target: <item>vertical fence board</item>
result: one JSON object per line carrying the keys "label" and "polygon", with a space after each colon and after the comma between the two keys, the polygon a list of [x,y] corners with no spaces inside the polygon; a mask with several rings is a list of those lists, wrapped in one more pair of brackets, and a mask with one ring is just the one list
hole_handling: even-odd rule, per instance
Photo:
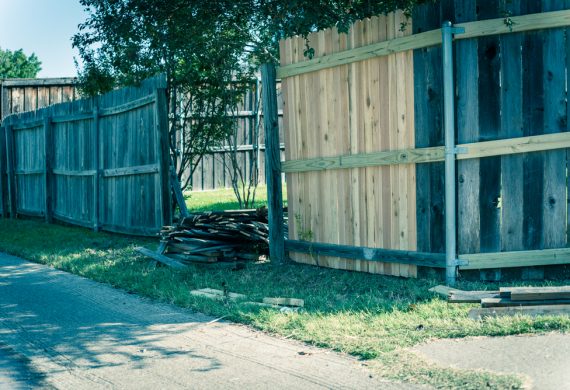
{"label": "vertical fence board", "polygon": [[[501,91],[501,121],[500,138],[506,138],[523,137],[523,131],[522,66],[522,48],[523,34],[508,34],[500,37],[501,51],[501,78],[502,82]],[[508,251],[523,250],[523,206],[524,202],[523,189],[523,156],[519,155],[501,156],[501,236],[501,251]],[[504,0],[500,3],[502,8],[509,11],[514,16],[519,15],[521,8],[521,0],[510,1]]]}
{"label": "vertical fence board", "polygon": [[167,95],[165,89],[160,88],[156,90],[155,113],[156,117],[155,122],[155,132],[157,137],[156,141],[156,153],[160,165],[159,170],[160,189],[161,189],[159,196],[160,202],[157,202],[156,207],[158,208],[157,213],[162,209],[161,222],[162,226],[172,224],[170,186],[170,157],[168,137],[168,115],[166,111],[167,105]]}
{"label": "vertical fence board", "polygon": [[[498,36],[478,38],[479,72],[479,117],[480,137],[481,141],[497,139],[500,126],[500,49]],[[500,248],[499,232],[500,220],[499,208],[500,186],[500,168],[501,164],[500,157],[488,157],[480,160],[480,197],[479,201],[481,224],[481,230],[480,235],[482,252],[497,252]],[[479,10],[478,19],[483,20],[497,17],[499,1],[480,0],[477,4]]]}
{"label": "vertical fence board", "polygon": [[0,125],[0,213],[2,217],[6,217],[7,211],[6,201],[8,192],[7,191],[7,183],[6,168],[7,170],[6,161],[6,142],[5,127]]}
{"label": "vertical fence board", "polygon": [[44,136],[44,179],[45,181],[44,186],[45,190],[44,199],[45,203],[44,208],[45,219],[47,223],[51,223],[53,215],[52,196],[53,198],[53,174],[52,170],[53,158],[53,139],[51,118],[49,115],[45,115],[43,128]]}
{"label": "vertical fence board", "polygon": [[[566,214],[567,218],[566,229],[567,235],[566,239],[567,245],[565,246],[570,246],[570,178],[568,173],[570,172],[570,149],[566,149],[566,168],[567,176],[566,181],[567,187]],[[565,61],[567,72],[570,67],[570,27],[565,30],[566,35],[565,46],[564,46],[566,57]],[[570,89],[570,82],[567,77],[566,84],[567,97],[566,112],[566,131],[570,131],[570,104],[568,101],[570,94],[569,87]],[[570,8],[570,0],[566,0],[566,8]]]}
{"label": "vertical fence board", "polygon": [[[544,123],[544,112],[543,69],[543,50],[542,31],[525,33],[523,44],[523,94],[524,136],[541,134]],[[543,238],[542,234],[543,226],[543,153],[528,153],[523,156],[524,172],[524,201],[523,242],[525,249],[541,249],[543,245]],[[523,4],[523,14],[536,13],[542,11],[540,2],[527,2]]]}
{"label": "vertical fence board", "polygon": [[[479,100],[478,77],[479,73],[478,50],[478,42],[475,38],[456,42],[455,53],[456,60],[457,120],[457,142],[462,143],[479,142]],[[457,185],[458,197],[457,207],[458,225],[458,253],[478,253],[480,249],[480,238],[481,220],[479,210],[480,196],[480,162],[478,158],[473,160],[459,161],[457,165],[458,187]],[[456,7],[456,22],[463,22],[476,20],[476,0],[459,2]]]}
{"label": "vertical fence board", "polygon": [[[442,118],[442,90],[441,47],[419,49],[414,51],[414,105],[416,134],[415,139],[416,147],[443,146],[443,136],[441,128]],[[445,235],[443,219],[444,201],[443,163],[418,164],[416,168],[417,184],[417,226],[418,250],[428,252],[443,252]],[[426,4],[415,9],[413,17],[413,29],[414,33],[424,32],[441,27],[441,10],[439,4]]]}
{"label": "vertical fence board", "polygon": [[[543,59],[544,67],[543,71],[544,93],[544,133],[557,133],[566,130],[566,70],[564,44],[566,32],[562,29],[552,29],[543,31]],[[566,210],[567,206],[566,195],[566,152],[562,150],[544,152],[543,219],[543,242],[545,248],[557,248],[566,246]],[[543,12],[556,11],[565,8],[565,0],[544,0],[543,5]]]}
{"label": "vertical fence board", "polygon": [[12,125],[9,122],[5,127],[6,149],[7,182],[8,194],[8,209],[10,214],[10,218],[16,218],[16,194],[15,187],[14,164],[14,145]]}
{"label": "vertical fence board", "polygon": [[[500,126],[500,58],[500,38],[496,36],[478,38],[478,63],[479,73],[478,86],[479,100],[478,104],[479,122],[479,141],[493,140],[498,138]],[[500,221],[499,202],[501,190],[500,186],[501,162],[501,157],[490,157],[479,160],[480,173],[479,186],[479,205],[471,205],[477,207],[480,214],[480,252],[495,252],[500,250]],[[478,12],[477,19],[482,20],[497,18],[499,10],[499,0],[478,0],[477,5]],[[481,278],[492,280],[500,279],[500,270],[486,270],[481,273]]]}

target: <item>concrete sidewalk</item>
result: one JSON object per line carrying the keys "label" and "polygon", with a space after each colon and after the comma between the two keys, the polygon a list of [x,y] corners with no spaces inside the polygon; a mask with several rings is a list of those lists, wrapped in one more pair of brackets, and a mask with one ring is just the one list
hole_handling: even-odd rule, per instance
{"label": "concrete sidewalk", "polygon": [[212,318],[167,305],[158,304],[95,282],[11,256],[0,254],[0,387],[51,387],[66,389],[128,388],[137,389],[217,388],[232,389],[269,388],[273,389],[363,388],[400,389],[414,386],[389,383],[377,378],[356,360],[347,356],[266,335],[232,323],[212,322]]}
{"label": "concrete sidewalk", "polygon": [[526,379],[525,383],[527,388],[541,390],[570,390],[570,334],[550,333],[541,335],[526,335],[499,337],[473,337],[462,339],[447,339],[437,340],[416,346],[413,350],[419,355],[442,366],[452,367],[469,370],[485,370],[498,373],[517,374]]}

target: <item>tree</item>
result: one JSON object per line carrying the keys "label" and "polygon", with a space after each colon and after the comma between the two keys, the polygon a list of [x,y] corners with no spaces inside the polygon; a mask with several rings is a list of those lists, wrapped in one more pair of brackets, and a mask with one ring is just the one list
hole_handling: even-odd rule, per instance
{"label": "tree", "polygon": [[[306,37],[310,33],[326,28],[337,27],[340,32],[347,32],[351,24],[357,20],[376,15],[389,13],[398,9],[403,10],[407,16],[411,16],[412,11],[417,4],[436,1],[434,0],[258,0],[256,6],[256,10],[253,14],[258,32],[258,57],[266,61],[279,59],[278,44],[280,39],[298,35]],[[308,45],[304,54],[309,57],[315,52]]]}
{"label": "tree", "polygon": [[[73,44],[78,50],[85,66],[79,71],[84,93],[91,94],[105,92],[118,85],[133,85],[157,73],[166,74],[169,97],[170,146],[178,178],[190,177],[205,153],[225,140],[232,127],[231,119],[226,114],[229,108],[234,107],[254,76],[255,67],[251,58],[252,53],[243,50],[251,39],[251,19],[248,15],[249,10],[238,1],[230,0],[81,0],[89,14],[88,20],[79,26],[79,31],[73,38]],[[189,183],[185,180],[183,188]]]}
{"label": "tree", "polygon": [[41,63],[35,54],[33,52],[30,56],[26,56],[22,49],[16,50],[17,51],[3,50],[0,47],[0,78],[35,78],[41,69]]}
{"label": "tree", "polygon": [[[119,85],[132,85],[160,72],[166,74],[169,97],[170,147],[179,180],[185,178],[182,187],[186,188],[194,171],[205,154],[225,141],[232,146],[235,122],[227,113],[235,111],[240,99],[254,79],[254,74],[259,64],[267,61],[278,62],[278,39],[297,34],[305,35],[320,28],[336,26],[343,32],[356,19],[401,8],[410,12],[414,4],[425,0],[214,0],[79,0],[89,14],[88,19],[79,26],[79,31],[73,38],[73,45],[78,49],[84,65],[79,73],[84,92],[91,94],[105,92]],[[235,196],[239,198],[240,183],[233,179]],[[311,48],[307,47],[306,55],[311,56]]]}

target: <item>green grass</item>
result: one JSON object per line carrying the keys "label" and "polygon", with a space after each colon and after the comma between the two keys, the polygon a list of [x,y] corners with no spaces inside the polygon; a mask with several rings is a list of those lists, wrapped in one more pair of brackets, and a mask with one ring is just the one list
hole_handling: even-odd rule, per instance
{"label": "green grass", "polygon": [[[244,270],[234,271],[220,264],[191,266],[181,271],[156,266],[146,258],[135,252],[134,248],[141,245],[154,249],[158,241],[89,231],[83,228],[49,225],[35,220],[0,220],[0,250],[96,280],[135,293],[237,322],[251,325],[261,330],[359,356],[383,377],[428,384],[443,388],[495,388],[499,389],[520,388],[521,382],[517,377],[480,372],[473,372],[442,368],[425,362],[406,349],[433,338],[455,338],[486,335],[495,336],[570,330],[570,317],[519,317],[474,321],[467,318],[467,311],[475,305],[450,305],[426,290],[439,282],[434,280],[415,280],[326,269],[297,264],[276,265],[248,263]],[[267,296],[281,296],[305,299],[305,308],[297,313],[285,313],[270,309],[262,309],[239,302],[218,302],[192,296],[188,291],[199,288],[221,288],[224,282],[232,292],[246,294],[249,300],[259,300]],[[496,285],[464,282],[458,287],[466,289],[496,288]],[[207,207],[203,199],[199,205],[190,203],[194,209]],[[189,201],[194,202],[201,196],[194,195]],[[217,193],[210,192],[210,200]]]}
{"label": "green grass", "polygon": [[[209,191],[198,191],[194,192],[190,191],[184,193],[188,209],[192,212],[205,211],[217,211],[238,209],[238,203],[232,189],[219,189],[221,190]],[[256,200],[253,208],[256,208],[267,205],[267,190],[265,186],[258,186],[256,193]],[[284,205],[287,206],[287,194],[286,187],[284,184],[283,189],[283,193]]]}

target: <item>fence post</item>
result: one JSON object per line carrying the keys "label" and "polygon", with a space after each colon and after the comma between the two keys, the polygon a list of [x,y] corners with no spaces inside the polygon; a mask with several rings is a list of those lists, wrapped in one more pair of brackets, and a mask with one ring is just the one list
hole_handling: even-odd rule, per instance
{"label": "fence post", "polygon": [[453,34],[463,32],[463,29],[453,27],[451,22],[447,21],[442,24],[443,74],[444,104],[445,158],[445,211],[446,253],[446,284],[452,286],[456,284],[457,256],[456,241],[457,237],[456,220],[456,189],[455,166],[456,162],[455,129],[454,87],[453,70]]}
{"label": "fence post", "polygon": [[8,124],[5,128],[6,138],[6,151],[7,173],[8,195],[10,218],[16,218],[16,194],[15,183],[14,160],[14,144],[12,124]]}
{"label": "fence post", "polygon": [[102,171],[100,161],[100,151],[101,147],[100,143],[99,124],[99,114],[98,99],[94,98],[92,102],[93,108],[92,110],[93,114],[93,130],[94,144],[93,157],[95,173],[93,183],[94,188],[93,195],[93,230],[97,233],[100,229],[100,204],[102,191],[101,186]]}
{"label": "fence post", "polygon": [[6,144],[5,129],[2,125],[0,128],[0,206],[2,217],[5,218],[7,213],[6,200],[6,191],[7,187],[6,176]]}
{"label": "fence post", "polygon": [[52,205],[53,166],[53,146],[52,119],[47,110],[46,109],[44,119],[44,159],[45,157],[44,166],[45,192],[45,204],[44,208],[45,216],[46,223],[52,223],[53,212]]}
{"label": "fence post", "polygon": [[262,83],[262,98],[264,113],[265,143],[265,167],[267,188],[269,225],[269,240],[270,260],[278,263],[282,263],[285,257],[284,250],[283,202],[282,197],[281,169],[278,114],[277,107],[276,78],[276,70],[274,64],[263,64],[261,67]]}
{"label": "fence post", "polygon": [[[171,169],[170,164],[171,160],[170,155],[168,127],[167,98],[166,88],[157,88],[155,91],[155,100],[154,109],[155,113],[156,143],[156,149],[159,160],[159,171],[161,187],[161,201],[160,205],[163,225],[170,225],[172,220],[171,186],[175,184],[170,182]],[[185,201],[182,196],[182,203]]]}

